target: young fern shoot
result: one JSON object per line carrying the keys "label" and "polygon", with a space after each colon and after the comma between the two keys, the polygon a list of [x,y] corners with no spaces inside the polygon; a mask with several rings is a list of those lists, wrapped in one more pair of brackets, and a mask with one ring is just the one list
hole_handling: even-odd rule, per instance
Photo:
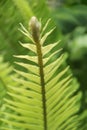
{"label": "young fern shoot", "polygon": [[[78,122],[78,116],[75,114],[78,112],[79,108],[79,104],[80,94],[78,94],[74,96],[74,93],[78,90],[79,86],[72,77],[70,73],[70,75],[66,74],[69,70],[69,67],[61,68],[62,64],[66,61],[65,60],[63,53],[60,57],[56,57],[61,50],[62,49],[58,49],[57,44],[58,46],[59,42],[60,41],[46,45],[44,45],[44,44],[48,36],[53,32],[54,28],[44,34],[45,31],[50,21],[50,18],[46,23],[42,30],[41,28],[41,24],[37,19],[34,15],[30,20],[29,25],[29,30],[25,29],[25,27],[21,24],[20,24],[22,29],[19,30],[30,40],[31,40],[31,43],[20,43],[23,47],[34,53],[34,55],[22,55],[14,56],[20,59],[23,59],[28,60],[28,63],[22,62],[16,62],[20,67],[24,67],[28,71],[26,72],[22,70],[15,70],[18,75],[23,78],[14,78],[15,81],[19,83],[19,87],[11,86],[9,86],[9,90],[8,95],[12,98],[5,99],[7,106],[10,110],[4,113],[5,116],[6,114],[7,119],[2,119],[6,124],[10,125],[13,129],[14,130],[16,129],[21,130],[77,130]],[[10,112],[9,111],[13,111],[12,115],[8,113]]]}

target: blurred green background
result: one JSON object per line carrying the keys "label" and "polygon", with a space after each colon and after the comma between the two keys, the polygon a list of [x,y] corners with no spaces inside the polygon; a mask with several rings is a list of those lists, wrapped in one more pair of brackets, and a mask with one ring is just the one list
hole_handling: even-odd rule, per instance
{"label": "blurred green background", "polygon": [[[58,26],[57,27],[51,38],[47,40],[53,42],[51,41],[61,40],[61,45],[63,48],[65,53],[66,51],[68,55],[67,62],[70,66],[73,73],[77,78],[80,84],[80,89],[82,92],[82,101],[81,109],[80,113],[83,113],[87,108],[87,0],[0,0],[0,57],[3,57],[4,61],[5,62],[9,62],[9,64],[13,66],[13,63],[15,59],[12,55],[24,53],[28,53],[23,50],[23,48],[20,48],[18,41],[27,41],[27,39],[24,39],[18,29],[20,27],[19,22],[23,23],[26,27],[27,29],[29,19],[34,15],[38,17],[39,19],[42,18],[44,24],[48,18],[51,18],[52,20],[48,28],[48,30],[54,26]],[[83,122],[86,123],[87,121],[87,116],[86,114],[86,118],[84,118]]]}

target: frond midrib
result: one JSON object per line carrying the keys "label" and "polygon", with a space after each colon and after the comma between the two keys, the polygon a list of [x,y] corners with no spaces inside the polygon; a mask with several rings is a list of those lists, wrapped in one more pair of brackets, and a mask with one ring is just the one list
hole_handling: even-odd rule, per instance
{"label": "frond midrib", "polygon": [[46,101],[45,88],[45,83],[44,76],[43,63],[42,53],[41,49],[41,45],[38,41],[38,43],[36,43],[36,47],[37,51],[38,59],[39,70],[40,76],[41,87],[42,99],[43,107],[43,111],[44,125],[44,130],[47,130],[47,118],[46,114],[47,116],[46,111]]}

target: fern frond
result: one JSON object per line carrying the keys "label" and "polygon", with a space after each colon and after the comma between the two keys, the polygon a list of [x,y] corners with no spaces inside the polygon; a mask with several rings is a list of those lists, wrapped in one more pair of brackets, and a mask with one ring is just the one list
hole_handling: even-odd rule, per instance
{"label": "fern frond", "polygon": [[[0,57],[0,118],[3,117],[1,113],[1,111],[6,110],[4,111],[8,111],[4,105],[5,101],[4,103],[4,98],[8,97],[7,94],[8,88],[8,84],[13,84],[11,85],[16,84],[12,82],[14,81],[11,79],[12,69],[12,67],[8,64],[10,63],[4,62],[4,59],[1,55]],[[0,121],[0,130],[1,128],[2,127],[6,125],[4,123]]]}
{"label": "fern frond", "polygon": [[28,0],[21,0],[23,1],[19,0],[12,0],[16,6],[17,6],[20,11],[20,12],[24,18],[24,19],[29,20],[27,18],[32,16],[33,14],[33,13],[30,6],[29,5],[27,1]]}
{"label": "fern frond", "polygon": [[[78,128],[78,129],[85,130],[87,129],[87,122],[86,124],[87,120],[87,110],[86,110],[82,112],[81,111],[79,118],[80,116],[79,120],[79,124],[80,124]],[[84,124],[85,124],[85,125],[84,126]]]}
{"label": "fern frond", "polygon": [[[13,81],[8,77],[11,75],[12,71],[12,67],[10,67],[8,63],[4,63],[3,61],[3,57],[0,56],[0,107],[2,103],[3,104],[2,102],[1,104],[2,99],[5,95],[7,90],[7,85]],[[7,70],[7,68],[8,68],[8,69]]]}
{"label": "fern frond", "polygon": [[[6,118],[2,118],[1,120],[8,125],[9,125],[13,126],[14,130],[16,129],[21,130],[77,130],[78,126],[78,117],[77,113],[79,109],[80,105],[79,102],[81,95],[80,93],[75,94],[79,87],[78,83],[75,83],[71,73],[70,75],[65,74],[69,71],[69,67],[65,67],[64,69],[61,69],[61,67],[64,62],[64,55],[57,56],[60,50],[54,49],[58,44],[57,42],[52,44],[46,45],[47,46],[44,45],[47,38],[52,33],[53,29],[45,34],[41,33],[40,33],[38,20],[37,21],[36,17],[31,17],[31,23],[33,20],[33,24],[31,24],[31,35],[30,35],[31,43],[25,43],[27,44],[22,43],[21,45],[29,50],[34,52],[35,56],[29,55],[21,55],[15,56],[19,59],[25,59],[29,62],[28,63],[24,62],[16,62],[20,67],[24,67],[27,71],[26,72],[24,71],[15,69],[16,73],[18,74],[20,78],[14,78],[14,81],[18,83],[20,85],[17,87],[14,85],[9,85],[8,88],[8,94],[10,98],[4,99],[5,103],[5,107],[9,109],[13,113],[6,112],[2,112],[3,115],[8,117]],[[25,34],[24,30],[26,29],[23,26],[21,33]],[[44,28],[43,31],[45,30],[48,23],[47,22]],[[27,30],[26,35],[29,39],[28,35]]]}

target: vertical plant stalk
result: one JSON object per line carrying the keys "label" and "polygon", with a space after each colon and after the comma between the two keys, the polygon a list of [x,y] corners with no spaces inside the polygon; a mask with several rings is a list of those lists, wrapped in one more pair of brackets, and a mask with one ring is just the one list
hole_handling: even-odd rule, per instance
{"label": "vertical plant stalk", "polygon": [[42,95],[43,107],[44,121],[44,130],[47,130],[47,124],[46,111],[46,102],[45,89],[45,84],[44,77],[43,66],[43,62],[42,57],[41,46],[39,42],[37,45],[37,49],[38,61],[40,74],[41,81],[42,91]]}
{"label": "vertical plant stalk", "polygon": [[32,17],[30,21],[30,24],[32,35],[33,38],[36,46],[38,59],[39,70],[41,82],[42,90],[42,95],[43,109],[43,114],[44,118],[43,116],[44,122],[44,130],[47,130],[47,123],[46,108],[46,103],[45,88],[44,74],[43,67],[43,62],[42,53],[40,41],[40,24],[36,18],[37,17]]}

